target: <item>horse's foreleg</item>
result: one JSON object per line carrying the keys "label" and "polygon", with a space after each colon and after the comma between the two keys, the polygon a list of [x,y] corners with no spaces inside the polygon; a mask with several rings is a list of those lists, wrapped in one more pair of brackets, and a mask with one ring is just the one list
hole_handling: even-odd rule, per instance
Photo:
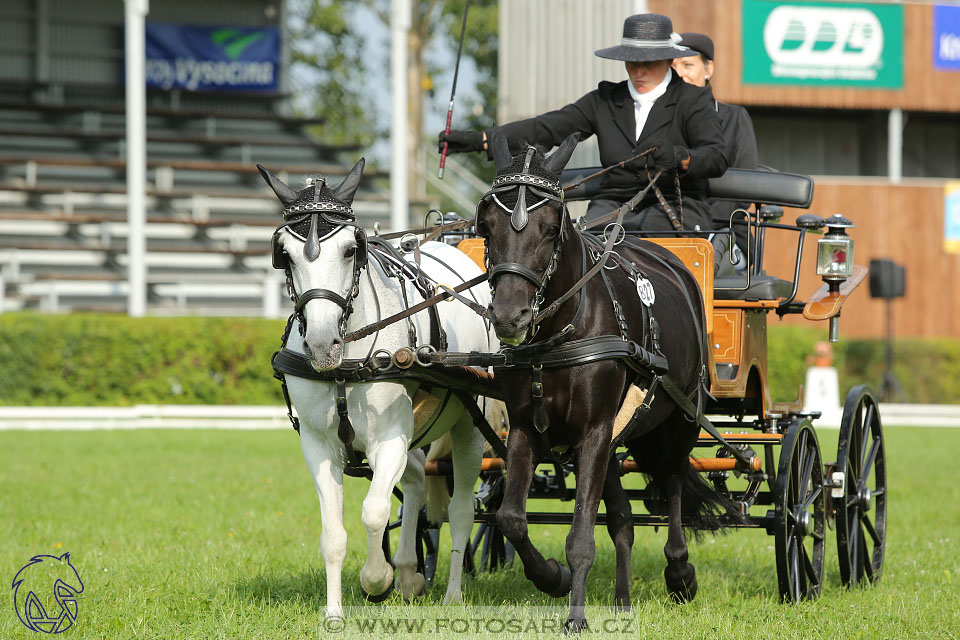
{"label": "horse's foreleg", "polygon": [[301,428],[301,444],[305,460],[317,490],[321,511],[321,552],[324,560],[326,575],[326,617],[331,618],[342,618],[342,592],[341,581],[342,569],[347,547],[347,535],[343,523],[343,472],[339,462],[339,452],[330,447],[326,442],[314,435],[310,429]]}
{"label": "horse's foreleg", "polygon": [[619,468],[615,458],[608,461],[606,479],[603,490],[603,499],[605,504],[607,517],[607,530],[614,543],[616,554],[616,570],[615,607],[621,611],[629,611],[631,607],[630,595],[631,553],[634,540],[634,531],[631,506],[621,482]]}
{"label": "horse's foreleg", "polygon": [[403,494],[403,515],[398,546],[393,558],[398,588],[405,599],[409,600],[424,593],[425,589],[424,575],[417,572],[416,537],[420,512],[424,499],[424,472],[425,454],[419,448],[407,453],[407,463],[401,479]]}
{"label": "horse's foreleg", "polygon": [[508,453],[504,499],[496,515],[498,527],[515,548],[524,565],[524,575],[540,590],[554,597],[562,597],[570,593],[570,571],[555,559],[546,560],[529,539],[526,511],[526,502],[534,471],[535,453],[526,433],[522,429],[513,428],[508,439]]}
{"label": "horse's foreleg", "polygon": [[[667,566],[664,573],[666,583],[669,594],[678,604],[694,599],[698,588],[694,566],[688,562],[688,550],[682,525],[681,512],[681,504],[683,480],[680,473],[674,473],[667,476],[666,487],[669,520],[667,542],[664,548],[664,552],[667,559]],[[685,468],[681,473],[687,472]]]}
{"label": "horse's foreleg", "polygon": [[392,511],[392,492],[407,465],[407,443],[405,438],[396,437],[376,444],[368,452],[368,461],[373,472],[369,490],[362,504],[361,519],[367,531],[368,543],[368,555],[360,574],[361,586],[368,596],[376,596],[385,593],[392,584],[394,570],[385,557],[382,547],[383,536]]}
{"label": "horse's foreleg", "polygon": [[451,430],[454,476],[454,491],[448,510],[452,545],[450,571],[446,593],[442,604],[459,603],[462,597],[461,588],[463,563],[474,521],[475,509],[475,487],[480,471],[483,446],[483,437],[475,426],[467,413]]}
{"label": "horse's foreleg", "polygon": [[[594,529],[600,500],[607,478],[607,462],[609,458],[609,448],[608,439],[601,437],[587,437],[583,439],[577,452],[577,477],[575,506],[571,528],[566,539],[566,557],[572,573],[572,585],[569,616],[566,625],[567,631],[580,631],[585,625],[585,590],[587,576],[594,562],[596,550],[594,534]],[[595,433],[602,430],[593,429]]]}

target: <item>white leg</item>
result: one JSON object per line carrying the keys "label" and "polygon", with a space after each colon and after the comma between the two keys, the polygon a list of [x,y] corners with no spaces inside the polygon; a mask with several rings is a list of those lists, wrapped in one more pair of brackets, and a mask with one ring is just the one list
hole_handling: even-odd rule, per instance
{"label": "white leg", "polygon": [[335,449],[309,429],[302,427],[300,440],[305,460],[316,487],[321,509],[321,551],[324,561],[326,573],[326,591],[327,601],[326,614],[328,618],[342,618],[341,574],[347,547],[347,536],[343,523],[343,472],[340,463],[339,446]]}
{"label": "white leg", "polygon": [[425,454],[419,449],[408,452],[406,468],[400,481],[404,496],[403,505],[403,516],[399,541],[393,560],[398,588],[405,600],[409,600],[424,593],[425,589],[425,580],[423,574],[417,573],[416,534],[420,510],[424,503],[424,470]]}
{"label": "white leg", "polygon": [[454,471],[454,490],[448,510],[452,543],[450,570],[448,585],[443,604],[457,603],[462,599],[461,588],[464,555],[474,522],[475,488],[480,471],[483,446],[483,437],[475,427],[468,413],[464,410],[464,415],[451,430],[452,444],[452,456]]}
{"label": "white leg", "polygon": [[368,556],[360,574],[361,586],[368,595],[380,595],[389,588],[393,580],[393,568],[385,558],[382,547],[383,536],[391,514],[392,506],[392,490],[398,482],[406,466],[408,439],[402,436],[398,436],[374,444],[371,451],[367,452],[369,464],[373,472],[371,484],[362,505],[362,522],[367,530],[368,540]]}

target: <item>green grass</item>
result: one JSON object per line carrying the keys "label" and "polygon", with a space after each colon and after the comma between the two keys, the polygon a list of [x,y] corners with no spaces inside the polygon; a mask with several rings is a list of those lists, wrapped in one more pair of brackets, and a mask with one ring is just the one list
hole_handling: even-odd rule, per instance
{"label": "green grass", "polygon": [[[240,432],[199,430],[116,432],[0,432],[0,582],[9,585],[15,572],[33,555],[69,552],[85,584],[77,625],[63,636],[79,638],[313,638],[331,636],[319,627],[325,602],[323,565],[319,552],[320,510],[293,431]],[[665,530],[638,529],[633,552],[633,614],[615,619],[618,627],[631,625],[630,637],[685,638],[956,638],[960,632],[960,561],[955,550],[960,540],[960,476],[957,472],[960,430],[892,428],[887,433],[890,502],[887,553],[883,579],[877,587],[847,591],[840,589],[835,540],[828,537],[825,586],[820,601],[791,606],[778,601],[773,538],[760,531],[738,531],[691,545],[691,558],[698,570],[700,589],[697,599],[684,607],[668,604],[662,577]],[[396,597],[381,605],[364,605],[357,582],[366,542],[358,511],[367,482],[348,478],[346,496],[349,549],[344,576],[345,606],[366,608],[360,617],[427,618],[477,619],[509,614],[534,623],[546,615],[565,618],[565,610],[537,611],[525,607],[558,605],[525,581],[519,567],[466,580],[467,609],[444,610],[437,607],[445,589],[447,558],[442,554],[433,591],[413,605],[404,605]],[[588,604],[602,607],[612,602],[613,548],[603,528],[596,529],[598,554],[588,585]],[[6,587],[0,612],[0,639],[37,637],[18,622],[12,607],[13,592]],[[561,527],[533,527],[532,537],[546,554],[562,557],[565,530]],[[820,431],[825,461],[835,458],[836,431]],[[592,620],[613,617],[598,609]],[[502,605],[499,615],[481,607]],[[445,528],[440,544],[449,549]]]}

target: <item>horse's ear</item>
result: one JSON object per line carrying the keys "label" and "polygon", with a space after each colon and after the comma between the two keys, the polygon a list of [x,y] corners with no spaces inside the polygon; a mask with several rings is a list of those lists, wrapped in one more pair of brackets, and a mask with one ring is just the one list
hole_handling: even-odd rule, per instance
{"label": "horse's ear", "polygon": [[284,206],[288,207],[294,204],[297,198],[297,192],[284,183],[277,177],[262,165],[256,164],[263,178],[272,189]]}
{"label": "horse's ear", "polygon": [[335,190],[334,195],[336,198],[351,206],[357,191],[365,164],[365,158],[361,157],[345,178]]}
{"label": "horse's ear", "polygon": [[494,125],[491,130],[491,135],[488,143],[491,151],[495,166],[498,171],[507,167],[512,163],[512,157],[509,148],[509,143],[503,131],[498,126]]}
{"label": "horse's ear", "polygon": [[564,168],[569,161],[571,156],[579,141],[580,132],[574,132],[563,141],[557,150],[545,159],[543,165],[544,168],[554,173],[559,174]]}

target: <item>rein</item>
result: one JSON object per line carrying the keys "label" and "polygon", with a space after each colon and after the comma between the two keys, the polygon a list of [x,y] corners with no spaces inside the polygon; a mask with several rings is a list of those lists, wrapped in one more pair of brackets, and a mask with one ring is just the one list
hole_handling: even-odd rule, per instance
{"label": "rein", "polygon": [[454,287],[440,285],[441,292],[403,311],[344,335],[344,343],[352,342],[363,338],[387,326],[437,304],[444,300],[455,297],[480,315],[485,317],[486,311],[479,305],[457,294],[487,280],[489,276],[485,273]]}

